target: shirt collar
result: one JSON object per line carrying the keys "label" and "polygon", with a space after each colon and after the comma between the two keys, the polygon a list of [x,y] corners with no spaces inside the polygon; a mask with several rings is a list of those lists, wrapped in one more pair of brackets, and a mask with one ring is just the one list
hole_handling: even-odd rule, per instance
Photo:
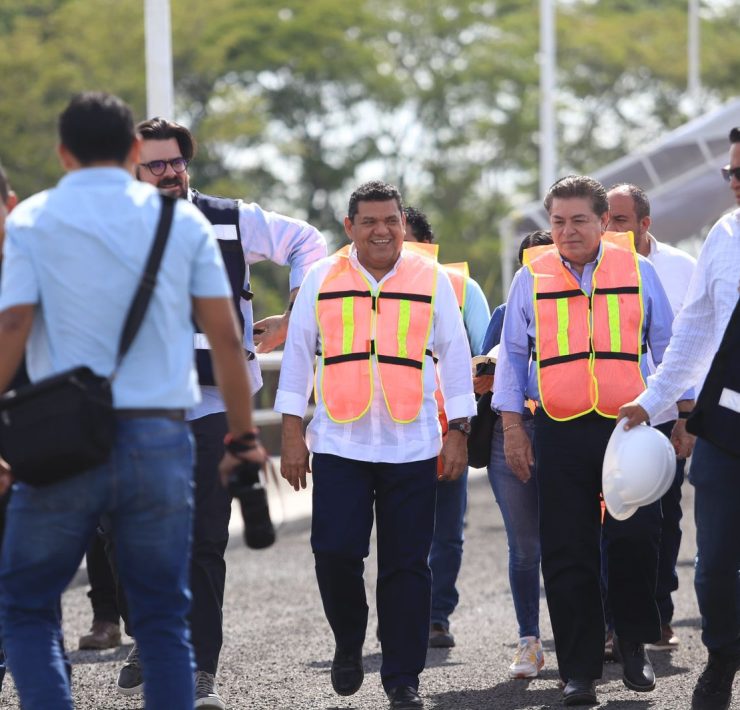
{"label": "shirt collar", "polygon": [[648,257],[652,257],[656,255],[658,251],[658,243],[656,239],[652,235],[648,233],[649,248],[649,252]]}
{"label": "shirt collar", "polygon": [[64,187],[93,186],[97,186],[101,183],[112,184],[127,184],[134,180],[133,176],[123,168],[119,167],[86,167],[71,171],[60,179],[59,186]]}
{"label": "shirt collar", "polygon": [[[600,241],[598,250],[595,259],[583,266],[594,265],[598,263],[602,257],[603,251],[603,243],[604,242]],[[559,254],[561,260],[564,265],[572,271],[573,267],[569,261]]]}
{"label": "shirt collar", "polygon": [[354,243],[352,243],[350,249],[349,257],[350,263],[368,277],[374,283],[379,284],[394,275],[404,255],[404,250],[402,249],[398,259],[391,270],[378,281],[367,270],[359,261],[357,257],[357,251]]}

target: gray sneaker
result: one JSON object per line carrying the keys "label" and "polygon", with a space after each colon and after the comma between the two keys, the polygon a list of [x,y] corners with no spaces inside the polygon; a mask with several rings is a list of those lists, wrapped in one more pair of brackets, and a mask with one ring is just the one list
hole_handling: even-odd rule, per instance
{"label": "gray sneaker", "polygon": [[213,674],[198,670],[195,677],[196,693],[195,707],[216,710],[226,710],[226,705],[215,689],[215,678]]}
{"label": "gray sneaker", "polygon": [[119,693],[129,696],[143,694],[143,678],[142,669],[139,657],[138,647],[135,642],[125,662],[119,673],[117,684],[117,689]]}

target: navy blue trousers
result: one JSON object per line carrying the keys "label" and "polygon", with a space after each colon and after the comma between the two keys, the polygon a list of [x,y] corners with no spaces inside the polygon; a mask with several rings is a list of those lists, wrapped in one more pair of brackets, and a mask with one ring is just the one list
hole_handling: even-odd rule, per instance
{"label": "navy blue trousers", "polygon": [[705,439],[699,438],[696,444],[689,474],[691,483],[695,486],[695,517],[697,533],[697,553],[695,579],[695,588],[702,619],[702,642],[712,653],[740,656],[740,514],[740,458],[717,447]]}
{"label": "navy blue trousers", "polygon": [[373,505],[377,516],[378,576],[376,589],[379,633],[382,650],[381,680],[386,690],[402,685],[418,688],[418,678],[425,665],[430,620],[431,576],[428,561],[434,527],[436,480],[436,458],[400,464],[361,462],[327,454],[313,454],[313,510],[311,543],[314,554],[318,584],[326,616],[333,631],[337,647],[348,652],[361,649],[365,638],[368,612],[363,575],[373,523]]}
{"label": "navy blue trousers", "polygon": [[[542,571],[553,631],[560,674],[565,679],[596,679],[602,676],[605,620],[601,594],[601,533],[600,508],[601,474],[605,449],[615,424],[614,420],[592,413],[567,422],[553,421],[540,408],[535,416],[534,442],[539,498]],[[607,541],[609,592],[608,601],[613,613],[617,635],[635,642],[654,642],[660,638],[660,618],[655,599],[661,526],[660,501],[641,508],[629,519],[619,522],[606,513],[603,530]]]}

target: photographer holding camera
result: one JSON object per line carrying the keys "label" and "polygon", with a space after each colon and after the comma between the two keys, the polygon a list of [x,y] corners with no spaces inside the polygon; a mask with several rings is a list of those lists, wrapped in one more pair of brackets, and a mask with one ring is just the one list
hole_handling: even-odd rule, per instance
{"label": "photographer holding camera", "polygon": [[[121,578],[130,603],[132,629],[140,642],[146,682],[146,706],[179,710],[193,709],[194,683],[187,615],[190,604],[188,566],[193,505],[192,441],[184,413],[200,400],[192,359],[193,317],[209,338],[231,437],[219,469],[224,476],[244,460],[259,465],[266,458],[252,425],[249,382],[225,268],[211,227],[199,212],[183,201],[165,200],[155,189],[132,179],[142,146],[129,107],[110,94],[88,93],[76,96],[59,117],[60,158],[66,174],[55,188],[31,197],[16,208],[8,221],[0,306],[0,390],[14,375],[28,341],[28,365],[33,391],[87,367],[95,382],[108,382],[110,394],[103,419],[113,432],[101,463],[61,474],[61,466],[46,466],[47,486],[18,482],[13,487],[0,566],[0,617],[9,663],[23,707],[72,710],[70,685],[61,650],[58,604],[61,593],[75,574],[98,520],[105,514],[111,520]],[[56,431],[51,425],[35,431],[35,449],[47,453]],[[127,309],[138,312],[135,338],[127,341]],[[152,285],[144,307],[134,308],[142,286]],[[61,413],[72,421],[68,407],[38,411],[44,415]],[[0,491],[10,482],[10,473],[1,471]],[[24,401],[23,389],[10,399]]]}
{"label": "photographer holding camera", "polygon": [[[271,351],[285,340],[293,300],[309,267],[326,255],[326,242],[321,233],[306,222],[264,210],[257,204],[202,194],[190,187],[188,166],[196,152],[196,142],[186,126],[157,117],[138,123],[137,129],[142,138],[141,154],[136,170],[138,180],[151,184],[173,197],[181,198],[195,205],[214,227],[232,289],[233,300],[243,337],[243,346],[253,393],[261,387],[262,379],[255,353]],[[208,338],[197,332],[193,341],[203,401],[187,415],[196,443],[195,480],[196,484],[191,575],[192,605],[190,615],[191,632],[196,662],[196,707],[223,710],[227,706],[215,689],[215,678],[222,641],[222,611],[225,581],[224,553],[227,545],[232,496],[238,498],[245,518],[245,537],[249,547],[265,547],[275,541],[264,491],[259,482],[258,467],[242,464],[222,487],[218,474],[218,466],[225,449],[233,452],[250,445],[251,441],[232,441],[228,437],[223,401],[214,383]],[[249,265],[266,260],[290,267],[290,302],[284,314],[269,317],[254,323],[249,273]],[[123,695],[142,693],[143,677],[137,649],[135,645],[118,676],[117,688]]]}

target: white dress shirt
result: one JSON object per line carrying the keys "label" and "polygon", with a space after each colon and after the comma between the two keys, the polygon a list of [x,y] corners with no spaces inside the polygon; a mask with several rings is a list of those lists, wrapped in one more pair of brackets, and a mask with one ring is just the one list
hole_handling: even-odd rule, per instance
{"label": "white dress shirt", "polygon": [[[438,455],[441,448],[441,432],[434,393],[438,385],[431,358],[426,357],[423,371],[423,403],[419,416],[412,422],[404,425],[392,420],[386,406],[378,375],[376,362],[373,357],[373,398],[368,412],[357,421],[343,424],[333,422],[328,416],[320,392],[316,392],[316,409],[306,435],[308,448],[313,453],[326,453],[361,461],[397,463],[429,459]],[[275,407],[278,412],[303,417],[314,382],[314,368],[315,356],[320,345],[316,309],[316,298],[322,283],[333,263],[333,259],[325,259],[314,266],[304,280],[292,311],[281,371]],[[436,293],[433,304],[433,322],[428,346],[439,358],[437,368],[448,420],[473,416],[476,411],[472,385],[469,346],[452,285],[443,270],[439,268]],[[394,274],[403,254],[392,270],[378,281],[361,266],[353,248],[350,254],[350,266],[361,271],[375,294],[380,285]],[[319,358],[317,380],[321,375],[322,362]]]}
{"label": "white dress shirt", "polygon": [[648,379],[648,388],[636,400],[652,417],[678,398],[685,389],[705,377],[723,336],[732,313],[737,303],[740,284],[740,208],[723,217],[713,226],[703,246],[682,308],[674,322],[671,341],[655,374]]}
{"label": "white dress shirt", "polygon": [[[696,260],[689,254],[675,247],[658,241],[650,234],[648,237],[650,250],[647,258],[653,265],[670,303],[674,318],[681,309],[696,265]],[[678,411],[674,403],[651,419],[651,425],[654,426],[677,419]],[[657,368],[648,353],[651,375]]]}
{"label": "white dress shirt", "polygon": [[[306,222],[262,209],[258,204],[239,202],[239,228],[246,266],[245,289],[250,281],[249,265],[268,260],[280,265],[290,265],[289,286],[291,290],[300,286],[310,266],[327,254],[326,241],[321,233]],[[213,413],[225,411],[225,407],[217,386],[201,386],[202,402],[188,414],[188,419],[196,419]],[[245,348],[250,351],[254,350],[252,333],[253,327],[252,301],[241,300],[241,307],[245,328],[244,340]],[[248,370],[253,395],[262,387],[262,376],[257,358],[248,362]]]}

